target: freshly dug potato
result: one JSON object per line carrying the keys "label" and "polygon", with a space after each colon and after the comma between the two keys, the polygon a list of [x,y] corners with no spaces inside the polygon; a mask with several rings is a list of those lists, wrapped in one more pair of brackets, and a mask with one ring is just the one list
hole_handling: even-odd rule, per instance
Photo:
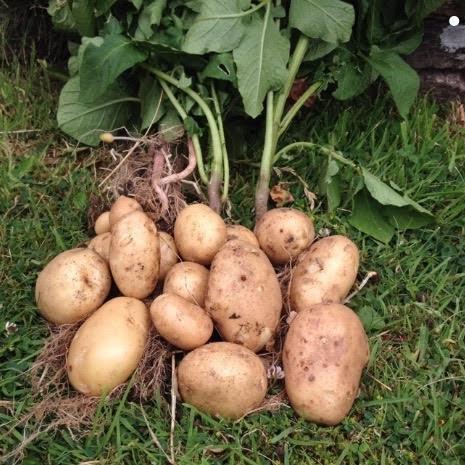
{"label": "freshly dug potato", "polygon": [[209,265],[217,252],[223,246],[226,241],[226,226],[222,218],[208,206],[201,204],[192,204],[183,209],[178,216],[175,223],[174,232],[175,243],[180,254],[184,260],[198,263],[204,265]]}
{"label": "freshly dug potato", "polygon": [[347,238],[339,235],[324,238],[314,243],[308,251],[303,254],[298,263],[294,268],[290,290],[291,309],[298,312],[316,304],[334,302],[340,303],[347,295],[354,283],[357,275],[359,264],[359,254],[357,246]]}
{"label": "freshly dug potato", "polygon": [[290,208],[276,208],[265,213],[255,226],[255,234],[258,239],[260,246],[273,264],[278,265],[287,263],[293,258],[297,256],[313,242],[315,235],[313,223],[311,219],[301,211]]}
{"label": "freshly dug potato", "polygon": [[259,243],[256,236],[252,231],[245,227],[241,225],[227,225],[227,241],[234,240],[241,240],[247,242],[256,247],[259,247]]}
{"label": "freshly dug potato", "polygon": [[93,250],[81,248],[77,248],[61,253],[48,263],[38,276],[35,291],[35,298],[40,314],[49,321],[56,324],[67,324],[76,322],[88,316],[102,305],[110,290],[111,284],[111,275],[107,264],[103,258]]}
{"label": "freshly dug potato", "polygon": [[127,297],[119,297],[110,300],[97,310],[78,330],[71,343],[67,358],[67,371],[70,382],[74,388],[85,395],[96,396],[107,393],[128,379],[137,366],[143,354],[148,337],[150,325],[149,312],[142,302],[136,299]]}
{"label": "freshly dug potato", "polygon": [[174,240],[170,234],[163,232],[159,232],[160,250],[160,264],[159,279],[163,280],[168,272],[179,260],[178,253]]}
{"label": "freshly dug potato", "polygon": [[96,236],[89,242],[88,247],[89,249],[93,250],[99,254],[108,264],[109,258],[110,247],[111,237],[111,232],[106,232]]}
{"label": "freshly dug potato", "polygon": [[203,308],[204,307],[209,275],[208,269],[198,263],[188,262],[181,262],[176,264],[170,269],[165,278],[163,292],[178,295],[191,302]]}
{"label": "freshly dug potato", "polygon": [[238,419],[259,406],[263,402],[267,389],[267,379],[264,366],[259,357],[247,348],[227,342],[217,342],[208,344],[196,349],[185,356],[179,365],[177,373],[178,377],[178,388],[183,401],[194,406],[202,411],[213,415],[231,419]]}
{"label": "freshly dug potato", "polygon": [[96,235],[104,234],[105,233],[109,232],[111,228],[110,225],[110,213],[111,212],[107,211],[103,213],[96,219],[95,223],[94,228]]}
{"label": "freshly dug potato", "polygon": [[214,258],[210,271],[205,308],[213,319],[224,340],[243,345],[255,352],[261,350],[274,336],[280,318],[282,306],[282,298],[280,286],[275,272],[270,262],[262,250],[243,241],[235,240],[227,242]]}
{"label": "freshly dug potato", "polygon": [[213,323],[211,319],[204,310],[200,307],[175,294],[162,294],[153,301],[150,308],[150,312],[153,324],[162,337],[175,346],[183,350],[191,350],[206,344],[213,332]]}
{"label": "freshly dug potato", "polygon": [[142,207],[135,199],[124,196],[120,196],[113,204],[110,211],[110,215],[109,219],[111,228],[122,218],[128,214],[137,211],[142,211]]}
{"label": "freshly dug potato", "polygon": [[152,220],[144,213],[140,211],[135,211],[123,217],[112,227],[109,263],[114,280],[122,295],[143,299],[154,291],[158,278],[160,263],[160,251],[159,240],[156,227]]}
{"label": "freshly dug potato", "polygon": [[308,420],[325,425],[336,425],[348,414],[357,395],[362,372],[368,361],[369,355],[368,340],[361,322],[357,315],[350,309],[340,304],[319,304],[299,313],[292,322],[286,337],[283,354],[283,362],[286,390],[292,406],[298,414]]}

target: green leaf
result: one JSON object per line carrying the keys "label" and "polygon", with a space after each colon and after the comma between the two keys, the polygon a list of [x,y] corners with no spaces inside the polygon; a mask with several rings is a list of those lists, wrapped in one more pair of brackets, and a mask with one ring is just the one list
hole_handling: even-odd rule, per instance
{"label": "green leaf", "polygon": [[232,82],[236,87],[237,81],[236,71],[232,54],[230,53],[223,53],[221,54],[215,54],[211,56],[209,61],[206,67],[201,71],[200,75],[201,79],[210,78],[228,81]]}
{"label": "green leaf", "polygon": [[242,16],[237,16],[242,13],[240,0],[202,0],[201,12],[187,33],[183,47],[184,52],[195,54],[204,54],[210,52],[227,52],[232,50],[237,47],[246,29]]}
{"label": "green leaf", "polygon": [[340,205],[341,201],[341,191],[340,180],[338,175],[339,171],[339,166],[335,160],[329,160],[327,164],[325,173],[322,180],[320,184],[320,189],[322,194],[326,196],[328,205],[328,210],[333,211]]}
{"label": "green leaf", "polygon": [[310,38],[320,39],[333,44],[348,42],[350,38],[355,19],[355,14],[353,6],[345,2],[338,0],[292,0],[289,15],[289,22],[291,26],[298,29]]}
{"label": "green leaf", "polygon": [[428,16],[437,9],[444,3],[444,0],[407,0],[405,3],[405,10],[407,15],[411,17],[414,16],[417,22],[421,22],[426,16]]}
{"label": "green leaf", "polygon": [[108,12],[113,5],[118,0],[95,0],[96,17],[97,16],[99,16],[103,14]]}
{"label": "green leaf", "polygon": [[413,229],[417,229],[432,223],[434,219],[431,214],[421,213],[413,207],[404,207],[384,206],[383,212],[391,225],[400,230]]}
{"label": "green leaf", "polygon": [[71,9],[76,25],[77,29],[81,36],[93,37],[95,34],[95,19],[94,14],[95,0],[73,0]]}
{"label": "green leaf", "polygon": [[100,47],[91,42],[86,48],[83,55],[80,72],[80,77],[81,97],[85,102],[89,102],[103,94],[106,90],[117,78],[120,74],[146,58],[146,53],[140,50],[127,38],[121,35],[106,36]]}
{"label": "green leaf", "polygon": [[415,70],[408,65],[398,54],[391,52],[376,50],[372,52],[367,60],[371,65],[386,81],[401,116],[405,118],[416,98],[419,89],[420,83],[419,77]]}
{"label": "green leaf", "polygon": [[63,2],[59,0],[50,0],[47,10],[48,14],[52,17],[53,24],[57,29],[67,31],[73,31],[76,27],[76,23],[71,10],[70,6],[67,2]]}
{"label": "green leaf", "polygon": [[109,87],[105,93],[89,104],[83,103],[80,99],[80,90],[79,77],[78,76],[69,80],[62,89],[59,100],[57,116],[58,125],[60,129],[80,142],[85,144],[94,146],[98,145],[100,132],[105,131],[109,131],[123,126],[128,122],[131,111],[131,102],[135,100],[127,95],[119,86],[115,84]]}
{"label": "green leaf", "polygon": [[199,135],[199,137],[202,133],[201,129],[197,123],[192,117],[188,116],[184,121],[184,126],[186,130],[186,131],[190,136],[195,135]]}
{"label": "green leaf", "polygon": [[121,24],[113,15],[109,14],[100,32],[100,35],[104,36],[111,35],[115,35],[123,33],[123,27]]}
{"label": "green leaf", "polygon": [[143,130],[155,123],[158,122],[165,112],[165,106],[162,97],[161,89],[158,81],[150,76],[147,76],[142,79],[139,90],[139,96],[141,103],[141,120],[142,118],[141,129]]}
{"label": "green leaf", "polygon": [[238,86],[243,101],[246,113],[255,118],[262,112],[264,98],[269,90],[277,90],[281,88],[287,77],[287,65],[290,47],[289,40],[281,34],[277,25],[272,19],[268,8],[265,16],[262,20],[257,14],[248,26],[241,44],[232,52],[237,68]]}
{"label": "green leaf", "polygon": [[103,38],[98,36],[90,38],[86,37],[82,37],[82,42],[78,49],[77,55],[69,58],[68,65],[69,72],[71,76],[78,74],[81,66],[84,52],[88,45],[92,44],[98,47],[103,43]]}
{"label": "green leaf", "polygon": [[383,50],[397,53],[406,55],[411,53],[421,44],[423,37],[423,31],[418,30],[402,41],[398,41],[394,45],[387,47],[383,47]]}
{"label": "green leaf", "polygon": [[154,0],[145,6],[139,16],[138,21],[138,27],[135,33],[135,38],[138,40],[150,39],[153,34],[152,26],[156,25],[157,26],[159,25],[162,17],[163,10],[166,8],[167,0]]}
{"label": "green leaf", "polygon": [[330,53],[337,48],[337,44],[329,43],[322,40],[317,39],[310,42],[308,49],[303,61],[314,61],[323,57]]}
{"label": "green leaf", "polygon": [[183,137],[184,133],[184,128],[182,123],[175,109],[171,107],[166,113],[161,120],[159,124],[159,131],[162,137],[165,141],[169,143],[174,142],[178,140]]}
{"label": "green leaf", "polygon": [[341,67],[335,75],[338,83],[337,89],[332,93],[333,97],[339,100],[347,100],[363,93],[371,83],[371,67],[367,64],[363,64],[359,66],[351,62],[347,62]]}
{"label": "green leaf", "polygon": [[383,329],[385,326],[385,321],[372,307],[364,306],[358,311],[358,315],[361,320],[366,331],[379,330]]}
{"label": "green leaf", "polygon": [[144,2],[144,0],[129,0],[137,9],[138,10],[139,10]]}

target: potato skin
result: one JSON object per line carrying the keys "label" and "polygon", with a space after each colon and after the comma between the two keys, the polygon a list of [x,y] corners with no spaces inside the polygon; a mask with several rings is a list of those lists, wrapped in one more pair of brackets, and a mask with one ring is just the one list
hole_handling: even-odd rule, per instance
{"label": "potato skin", "polygon": [[85,395],[96,396],[109,392],[117,386],[127,380],[136,368],[142,357],[148,337],[150,325],[149,312],[143,303],[137,299],[126,297],[119,297],[110,300],[97,310],[78,330],[71,343],[67,358],[67,371],[70,382],[74,388]]}
{"label": "potato skin", "polygon": [[270,262],[262,250],[243,241],[235,240],[228,242],[215,257],[211,267],[205,306],[207,311],[213,319],[224,340],[243,345],[255,352],[261,350],[273,337],[280,319],[282,304],[282,296],[280,286],[275,272]]}
{"label": "potato skin", "polygon": [[241,225],[234,225],[228,224],[230,225],[226,225],[227,231],[227,241],[236,240],[241,240],[247,242],[256,247],[259,247],[259,244],[258,240],[253,232],[247,228]]}
{"label": "potato skin", "polygon": [[112,228],[112,234],[110,248],[110,257],[109,262],[114,281],[123,295],[143,299],[152,293],[155,288],[158,278],[160,262],[160,255],[159,240],[156,227],[151,219],[144,213],[140,211],[135,211],[121,218]]}
{"label": "potato skin", "polygon": [[39,274],[36,283],[35,298],[40,314],[49,321],[56,324],[67,324],[74,323],[88,316],[102,305],[110,290],[111,284],[111,275],[107,264],[103,258],[93,250],[81,248],[77,248],[61,253],[51,260]]}
{"label": "potato skin", "polygon": [[357,246],[345,236],[336,235],[324,238],[314,243],[307,252],[302,255],[294,269],[290,289],[290,298],[292,310],[299,312],[313,305],[321,303],[340,302],[345,298],[353,285],[357,275],[359,264],[359,254]]}
{"label": "potato skin", "polygon": [[240,418],[250,411],[260,406],[264,399],[267,389],[267,379],[264,365],[256,354],[244,347],[226,342],[217,342],[208,344],[196,349],[185,356],[179,365],[177,373],[179,391],[184,402],[192,405],[202,411],[212,415],[232,419]]}
{"label": "potato skin", "polygon": [[191,204],[181,211],[176,220],[174,230],[174,236],[176,245],[180,254],[184,260],[198,263],[204,265],[209,265],[218,251],[226,241],[226,226],[222,218],[208,206],[201,204]]}
{"label": "potato skin", "polygon": [[255,227],[255,234],[259,242],[260,246],[274,265],[280,265],[288,263],[291,259],[297,256],[313,242],[315,235],[313,223],[311,219],[301,211],[290,208],[276,208],[266,212],[257,223]]}
{"label": "potato skin", "polygon": [[107,211],[103,213],[96,219],[95,223],[94,228],[96,235],[104,234],[105,233],[110,232],[111,229],[110,224],[110,213],[111,212]]}
{"label": "potato skin", "polygon": [[111,232],[105,232],[94,237],[89,243],[88,248],[97,252],[108,264],[109,258],[111,238]]}
{"label": "potato skin", "polygon": [[159,232],[160,250],[160,263],[159,280],[163,280],[168,272],[179,260],[178,253],[174,240],[172,236],[165,232]]}
{"label": "potato skin", "polygon": [[209,274],[208,269],[199,264],[191,262],[181,262],[176,264],[170,269],[165,278],[163,292],[178,295],[191,302],[203,308],[205,305],[205,300],[207,289]]}
{"label": "potato skin", "polygon": [[308,420],[325,425],[336,425],[348,414],[358,393],[361,374],[368,361],[369,355],[368,340],[361,322],[357,315],[350,309],[340,304],[319,304],[299,313],[292,322],[286,337],[283,354],[283,362],[286,390],[292,406],[299,415]]}
{"label": "potato skin", "polygon": [[110,210],[110,215],[109,219],[110,223],[110,228],[113,228],[116,223],[122,218],[128,214],[137,211],[142,211],[142,207],[135,199],[127,197],[123,195],[119,197],[113,204]]}
{"label": "potato skin", "polygon": [[210,338],[213,332],[213,322],[206,312],[200,307],[175,294],[162,294],[153,301],[150,308],[150,314],[154,325],[160,335],[173,345],[183,350],[191,350],[206,344]]}

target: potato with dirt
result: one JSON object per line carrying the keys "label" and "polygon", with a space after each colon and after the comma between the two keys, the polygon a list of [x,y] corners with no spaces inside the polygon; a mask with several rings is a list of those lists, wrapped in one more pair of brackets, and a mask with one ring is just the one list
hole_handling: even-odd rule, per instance
{"label": "potato with dirt", "polygon": [[114,227],[117,222],[126,215],[135,211],[143,211],[142,207],[135,199],[122,195],[115,201],[111,207],[110,212],[109,219],[110,225],[110,229]]}
{"label": "potato with dirt", "polygon": [[299,415],[308,420],[325,425],[337,425],[348,414],[358,394],[362,372],[369,359],[369,351],[368,340],[361,322],[357,315],[346,306],[332,303],[316,305],[300,312],[291,323],[285,341],[283,355],[283,363],[286,391],[292,406]]}
{"label": "potato with dirt", "polygon": [[94,237],[88,244],[88,248],[95,251],[97,253],[108,263],[109,259],[110,248],[111,238],[111,232],[105,232]]}
{"label": "potato with dirt", "polygon": [[179,262],[178,252],[173,238],[172,236],[165,232],[159,232],[160,252],[160,263],[159,280],[164,280],[168,272],[175,264]]}
{"label": "potato with dirt", "polygon": [[238,240],[234,240],[226,243],[213,260],[210,271],[205,308],[212,318],[223,339],[230,342],[243,345],[255,352],[260,351],[268,343],[272,342],[280,319],[282,304],[282,295],[277,276],[270,262],[262,250],[248,243]]}
{"label": "potato with dirt", "polygon": [[259,357],[247,348],[227,342],[217,342],[205,345],[187,354],[180,363],[177,371],[179,391],[183,401],[206,413],[229,419],[237,419],[260,406],[265,397],[267,389],[267,378],[265,368]]}
{"label": "potato with dirt", "polygon": [[96,235],[100,235],[105,233],[110,232],[111,228],[110,223],[110,213],[111,212],[107,211],[98,216],[98,217],[95,222],[94,227],[94,228]]}
{"label": "potato with dirt", "polygon": [[347,237],[339,235],[334,235],[322,239],[314,243],[299,259],[293,270],[290,288],[291,309],[298,312],[306,309],[315,304],[336,302],[341,303],[348,294],[356,279],[359,265],[359,252],[357,246]]}
{"label": "potato with dirt", "polygon": [[259,243],[254,233],[249,229],[241,225],[235,224],[229,224],[226,226],[227,230],[227,241],[236,240],[241,240],[247,242],[256,247],[259,247]]}
{"label": "potato with dirt", "polygon": [[56,324],[67,324],[74,323],[88,316],[100,307],[105,300],[110,290],[111,284],[111,277],[109,268],[105,260],[93,250],[82,248],[76,248],[61,253],[51,260],[39,274],[36,282],[35,293],[35,298],[40,314],[49,321]]}

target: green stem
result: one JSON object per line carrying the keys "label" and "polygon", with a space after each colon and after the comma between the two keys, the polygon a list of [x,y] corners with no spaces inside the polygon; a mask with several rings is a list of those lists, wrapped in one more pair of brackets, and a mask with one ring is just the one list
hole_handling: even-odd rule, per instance
{"label": "green stem", "polygon": [[240,13],[228,14],[213,16],[209,16],[201,17],[196,20],[196,22],[199,22],[207,20],[219,20],[237,18],[246,16],[255,12],[262,8],[264,6],[270,3],[271,0],[264,0],[255,6],[247,10]]}

